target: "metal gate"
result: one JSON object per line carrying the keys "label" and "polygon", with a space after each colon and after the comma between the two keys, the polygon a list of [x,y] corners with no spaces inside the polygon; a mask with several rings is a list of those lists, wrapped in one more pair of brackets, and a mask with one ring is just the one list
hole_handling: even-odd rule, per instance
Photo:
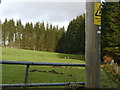
{"label": "metal gate", "polygon": [[14,61],[0,60],[0,64],[9,64],[22,65],[26,65],[25,80],[23,84],[0,84],[0,87],[34,87],[38,86],[36,87],[41,86],[65,86],[73,84],[84,85],[86,84],[83,82],[76,82],[62,83],[28,83],[28,76],[29,66],[32,65],[37,65],[52,66],[72,66],[81,67],[85,67],[85,64],[79,64],[65,63],[54,63],[40,62],[32,62],[18,61]]}

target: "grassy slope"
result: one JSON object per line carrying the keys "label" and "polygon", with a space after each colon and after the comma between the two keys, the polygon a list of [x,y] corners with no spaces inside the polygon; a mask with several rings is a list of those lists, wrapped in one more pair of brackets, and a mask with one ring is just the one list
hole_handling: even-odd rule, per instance
{"label": "grassy slope", "polygon": [[[84,59],[84,55],[78,55],[64,54],[57,53],[45,52],[38,51],[26,50],[13,49],[9,48],[3,48],[2,51],[2,56],[3,54],[2,59],[5,60],[20,61],[33,61],[38,62],[36,61],[41,62],[53,62],[68,63],[84,63],[84,61],[80,61]],[[65,57],[70,57],[70,59],[65,59]]]}
{"label": "grassy slope", "polygon": [[[57,53],[43,52],[37,51],[25,50],[13,49],[7,48],[3,48],[2,53],[3,56],[2,57],[3,60],[21,61],[28,61],[45,62],[49,62],[66,63],[84,63],[84,61],[81,61],[85,58],[84,57],[83,55],[77,55],[63,54]],[[68,82],[73,81],[73,82],[77,81],[84,82],[84,68],[68,67],[62,67],[44,66],[30,66],[30,70],[35,70],[48,71],[55,70],[57,72],[62,73],[64,74],[58,74],[42,72],[29,72],[29,82],[32,83],[42,83],[49,82],[47,83],[54,82]],[[25,66],[19,65],[3,65],[3,83],[22,83],[24,82]],[[65,59],[65,57],[70,57],[70,59]],[[68,76],[71,75],[73,76]]]}
{"label": "grassy slope", "polygon": [[[38,51],[24,50],[13,49],[7,48],[3,48],[2,51],[2,58],[3,60],[26,61],[30,61],[45,62],[49,62],[66,63],[84,63],[86,62],[82,61],[84,59],[84,55],[80,55],[62,54],[58,53],[42,52]],[[64,73],[62,74],[58,74],[42,72],[29,72],[29,83],[44,83],[61,82],[73,82],[77,81],[81,82],[85,82],[85,68],[67,67],[62,67],[44,66],[30,66],[30,70],[47,71],[54,70],[60,73]],[[2,65],[2,67],[3,73],[2,71],[3,76],[2,78],[3,80],[2,84],[3,83],[23,83],[24,81],[25,70],[25,66],[21,65]],[[101,82],[102,87],[114,88],[118,87],[117,83],[115,83],[109,79],[104,71],[101,72],[102,76],[102,84]],[[70,57],[70,59],[65,59],[65,57]],[[73,76],[68,76],[71,75]]]}

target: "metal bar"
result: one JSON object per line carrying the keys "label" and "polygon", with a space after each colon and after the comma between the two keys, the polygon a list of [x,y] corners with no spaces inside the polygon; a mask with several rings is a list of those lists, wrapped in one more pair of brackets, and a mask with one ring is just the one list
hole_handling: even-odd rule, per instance
{"label": "metal bar", "polygon": [[25,78],[25,82],[23,83],[27,84],[28,82],[28,77],[29,65],[26,66]]}
{"label": "metal bar", "polygon": [[75,85],[85,85],[85,83],[83,82],[70,82],[68,83],[38,83],[24,84],[0,84],[0,87],[30,87],[43,86],[65,86],[74,84]]}
{"label": "metal bar", "polygon": [[0,64],[13,64],[26,65],[40,65],[53,66],[78,66],[85,67],[85,64],[79,64],[65,63],[56,63],[42,62],[32,62],[18,61],[10,61],[4,60],[0,60]]}

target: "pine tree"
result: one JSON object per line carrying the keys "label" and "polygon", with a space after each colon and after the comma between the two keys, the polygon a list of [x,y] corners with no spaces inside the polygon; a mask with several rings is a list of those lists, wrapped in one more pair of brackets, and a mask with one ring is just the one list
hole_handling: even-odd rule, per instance
{"label": "pine tree", "polygon": [[55,52],[56,51],[56,47],[57,37],[57,29],[54,25],[53,28],[50,30],[52,30],[51,33],[51,48],[52,52]]}
{"label": "pine tree", "polygon": [[23,48],[22,47],[23,42],[22,44],[22,39],[23,33],[22,35],[23,31],[23,26],[21,22],[21,20],[18,20],[16,25],[15,38],[15,47],[19,48]]}
{"label": "pine tree", "polygon": [[10,19],[8,22],[7,27],[8,25],[8,46],[10,47],[14,47],[14,41],[15,43],[14,36],[16,27],[15,29],[15,23],[13,19]]}
{"label": "pine tree", "polygon": [[64,48],[65,38],[65,28],[63,27],[59,29],[57,33],[57,39],[56,44],[57,42],[56,48],[56,52],[63,53],[64,51],[65,46]]}
{"label": "pine tree", "polygon": [[75,20],[74,18],[69,24],[65,37],[65,52],[68,53],[84,53],[85,45],[85,19],[84,15],[80,15],[82,16],[78,16]]}
{"label": "pine tree", "polygon": [[5,21],[2,25],[2,41],[3,45],[2,46],[6,47],[7,37],[7,33],[8,25],[7,27],[8,22],[6,18]]}
{"label": "pine tree", "polygon": [[30,34],[29,33],[30,36],[30,43],[29,41],[30,50],[34,50],[34,32],[33,23],[31,21],[30,26],[30,30],[29,28],[30,32],[29,30]]}
{"label": "pine tree", "polygon": [[0,46],[2,47],[3,44],[2,39],[2,24],[0,19]]}
{"label": "pine tree", "polygon": [[50,43],[49,38],[49,24],[47,22],[45,33],[45,51],[49,51],[49,41]]}
{"label": "pine tree", "polygon": [[40,22],[40,27],[39,36],[40,34],[39,43],[40,43],[39,46],[40,47],[40,51],[44,51],[45,47],[45,27],[43,21],[41,24]]}
{"label": "pine tree", "polygon": [[36,50],[40,50],[38,49],[39,45],[39,39],[40,39],[39,35],[40,27],[38,21],[35,25],[34,30],[34,37],[35,41],[34,45],[35,43],[34,48]]}
{"label": "pine tree", "polygon": [[50,52],[54,50],[52,50],[53,48],[52,43],[53,45],[53,41],[52,38],[53,40],[52,36],[53,36],[52,32],[52,28],[53,28],[51,23],[50,28],[48,23],[46,28],[47,28],[45,35],[45,43],[46,51],[50,51]]}
{"label": "pine tree", "polygon": [[31,23],[26,23],[25,28],[25,49],[28,49],[33,50],[34,48],[32,41],[33,37],[33,24]]}
{"label": "pine tree", "polygon": [[[103,3],[102,16],[102,56],[107,55],[105,54],[110,55],[114,58],[117,56],[120,51],[120,16],[119,12],[120,8],[120,2],[105,2],[107,3]],[[120,58],[119,59],[120,61]]]}

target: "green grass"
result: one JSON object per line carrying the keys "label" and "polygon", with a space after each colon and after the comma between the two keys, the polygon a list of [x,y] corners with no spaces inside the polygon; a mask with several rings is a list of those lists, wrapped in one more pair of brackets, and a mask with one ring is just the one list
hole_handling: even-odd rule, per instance
{"label": "green grass", "polygon": [[[77,68],[73,67],[75,68],[66,67],[68,68],[64,67],[49,67],[51,66],[47,67],[35,66],[31,66],[29,71],[32,70],[44,71],[48,71],[55,70],[57,72],[62,73],[64,74],[58,74],[46,72],[29,72],[29,83],[46,83],[61,82],[72,82],[79,81],[84,82],[84,77],[85,75],[84,68]],[[14,83],[23,83],[24,81],[25,70],[25,66],[17,66],[3,65],[3,83],[9,83],[7,84]],[[71,75],[73,76],[68,76]]]}
{"label": "green grass", "polygon": [[[85,78],[85,68],[75,67],[67,67],[61,66],[63,67],[57,66],[59,67],[51,66],[30,66],[29,75],[29,83],[45,83],[62,82],[84,82]],[[48,62],[65,63],[86,63],[82,60],[84,59],[84,55],[80,55],[62,54],[58,53],[44,52],[28,50],[23,50],[7,48],[3,48],[2,51],[2,60],[22,61],[27,61],[44,62]],[[14,83],[22,83],[24,82],[25,74],[25,70],[26,66],[20,65],[2,65],[2,67],[3,73],[2,71],[3,77],[3,82],[1,83],[9,83],[7,84]],[[63,73],[64,74],[47,73],[52,70],[54,70],[59,73]],[[46,71],[48,72],[30,72],[30,70]],[[71,59],[65,59],[65,57],[69,57]],[[71,75],[73,76],[70,76]]]}
{"label": "green grass", "polygon": [[[57,66],[58,67],[52,66],[30,66],[29,70],[29,78],[28,82],[31,83],[45,83],[62,82],[85,82],[85,68],[83,67],[67,67],[61,66],[63,67]],[[38,51],[26,50],[15,49],[7,48],[2,48],[2,60],[22,61],[26,61],[43,62],[48,62],[65,63],[85,63],[84,59],[84,55],[80,55],[66,54],[57,53],[45,52]],[[7,84],[24,83],[25,75],[25,70],[26,66],[24,65],[2,65],[2,83]],[[107,88],[117,88],[118,86],[117,82],[110,80],[106,73],[102,70],[101,73],[101,83],[102,87]],[[59,73],[63,73],[64,74],[60,74],[50,73],[48,72],[52,70],[54,70]],[[35,72],[30,72],[32,70],[38,70]],[[65,59],[65,57],[70,57],[70,59]],[[39,71],[47,71],[45,72],[37,72]],[[73,76],[70,76],[71,75]]]}
{"label": "green grass", "polygon": [[[3,48],[2,51],[2,59],[5,60],[20,61],[28,61],[43,62],[55,62],[60,63],[58,62],[63,63],[84,63],[84,61],[80,61],[84,59],[84,55],[79,55],[65,54],[58,53],[44,52],[39,51],[25,50],[15,49],[7,48]],[[65,57],[70,57],[70,59],[65,59]]]}

